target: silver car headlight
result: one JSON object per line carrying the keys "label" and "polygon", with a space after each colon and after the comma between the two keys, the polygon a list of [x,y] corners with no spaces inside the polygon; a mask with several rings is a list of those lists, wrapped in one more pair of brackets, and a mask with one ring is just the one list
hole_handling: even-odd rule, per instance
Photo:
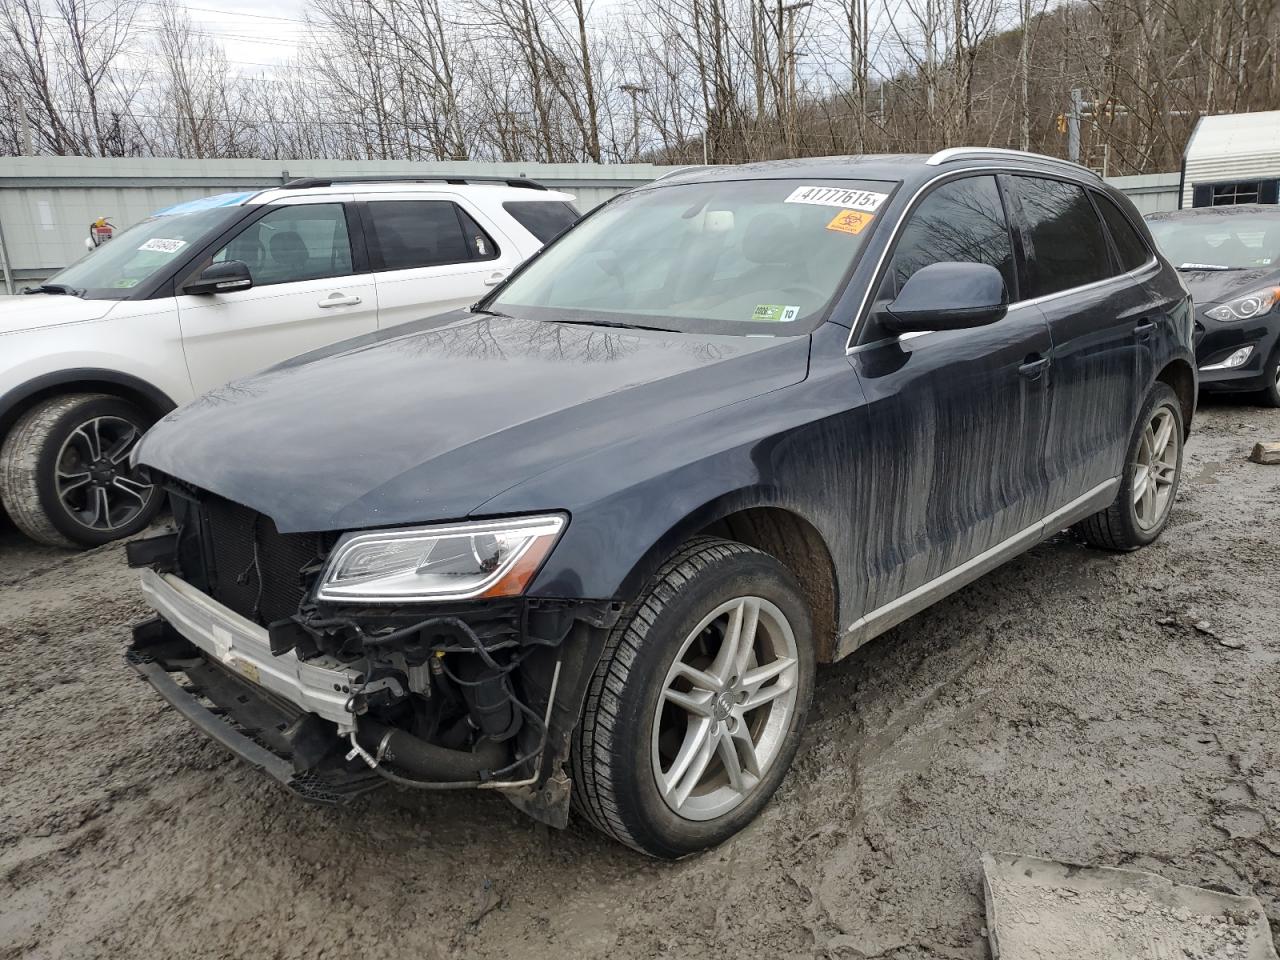
{"label": "silver car headlight", "polygon": [[1234,299],[1205,311],[1206,316],[1224,322],[1243,321],[1267,314],[1280,299],[1280,287],[1268,287]]}
{"label": "silver car headlight", "polygon": [[363,533],[347,534],[337,543],[325,567],[317,592],[317,600],[332,602],[431,602],[521,595],[550,552],[567,522],[562,515],[547,515]]}

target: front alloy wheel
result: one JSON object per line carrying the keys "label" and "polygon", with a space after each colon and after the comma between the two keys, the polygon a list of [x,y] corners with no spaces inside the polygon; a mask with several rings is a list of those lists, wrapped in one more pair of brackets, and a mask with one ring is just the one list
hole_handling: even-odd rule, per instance
{"label": "front alloy wheel", "polygon": [[75,427],[63,443],[58,454],[54,475],[55,490],[62,509],[83,529],[113,536],[130,526],[149,506],[155,494],[154,488],[134,478],[128,464],[129,455],[144,431],[139,424],[114,416],[97,416]]}
{"label": "front alloy wheel", "polygon": [[759,596],[728,600],[709,613],[687,637],[668,672],[653,723],[652,763],[661,797],[676,814],[689,820],[709,820],[733,811],[749,798],[782,749],[798,693],[798,653],[794,632],[779,608]]}
{"label": "front alloy wheel", "polygon": [[14,523],[31,538],[50,545],[80,547],[96,546],[143,530],[158,511],[163,497],[157,489],[140,481],[129,467],[129,456],[151,420],[133,405],[117,397],[99,394],[75,394],[51,397],[32,407],[15,423],[0,448],[0,498]]}
{"label": "front alloy wheel", "polygon": [[813,687],[814,662],[811,615],[793,574],[774,558],[741,543],[702,536],[689,542],[665,563],[611,631],[591,681],[582,718],[573,742],[572,768],[574,808],[602,831],[642,852],[671,860],[719,844],[746,826],[771,799],[795,754]]}

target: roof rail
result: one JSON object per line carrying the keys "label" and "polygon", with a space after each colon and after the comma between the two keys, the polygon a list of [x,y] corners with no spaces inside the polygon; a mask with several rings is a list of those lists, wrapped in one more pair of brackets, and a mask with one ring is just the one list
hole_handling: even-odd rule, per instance
{"label": "roof rail", "polygon": [[652,182],[656,182],[673,177],[709,168],[709,165],[685,165],[679,166],[665,172],[658,177]]}
{"label": "roof rail", "polygon": [[279,189],[301,189],[351,184],[400,183],[446,183],[454,185],[477,184],[504,185],[512,187],[539,190],[548,190],[546,186],[530,179],[479,176],[421,175],[371,175],[327,178],[309,177],[294,179],[282,185]]}
{"label": "roof rail", "polygon": [[938,151],[928,158],[926,164],[936,166],[960,159],[977,159],[988,156],[1027,159],[1051,163],[1085,171],[1096,177],[1096,172],[1076,162],[1041,154],[1011,149],[984,147],[954,147]]}

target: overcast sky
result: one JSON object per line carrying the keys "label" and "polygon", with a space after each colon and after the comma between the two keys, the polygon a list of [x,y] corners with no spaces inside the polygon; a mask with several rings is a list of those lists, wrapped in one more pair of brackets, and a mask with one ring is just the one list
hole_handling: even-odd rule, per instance
{"label": "overcast sky", "polygon": [[195,29],[220,43],[235,67],[242,72],[251,73],[276,66],[287,60],[294,54],[298,42],[305,34],[308,26],[303,19],[305,7],[304,0],[277,0],[270,4],[248,0],[189,0],[185,5]]}

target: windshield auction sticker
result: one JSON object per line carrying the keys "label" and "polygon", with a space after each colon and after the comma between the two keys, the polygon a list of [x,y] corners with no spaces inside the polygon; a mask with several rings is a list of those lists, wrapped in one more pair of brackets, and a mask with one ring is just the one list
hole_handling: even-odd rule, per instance
{"label": "windshield auction sticker", "polygon": [[796,188],[784,202],[793,203],[824,205],[872,213],[876,212],[886,198],[887,194],[870,191],[831,186],[808,186]]}
{"label": "windshield auction sticker", "polygon": [[175,253],[187,244],[186,240],[172,239],[153,238],[143,243],[137,250],[167,253]]}
{"label": "windshield auction sticker", "polygon": [[845,233],[857,235],[874,219],[874,215],[855,210],[843,210],[827,224],[826,229]]}
{"label": "windshield auction sticker", "polygon": [[758,305],[754,308],[751,320],[755,322],[791,322],[799,318],[800,308],[796,305]]}

